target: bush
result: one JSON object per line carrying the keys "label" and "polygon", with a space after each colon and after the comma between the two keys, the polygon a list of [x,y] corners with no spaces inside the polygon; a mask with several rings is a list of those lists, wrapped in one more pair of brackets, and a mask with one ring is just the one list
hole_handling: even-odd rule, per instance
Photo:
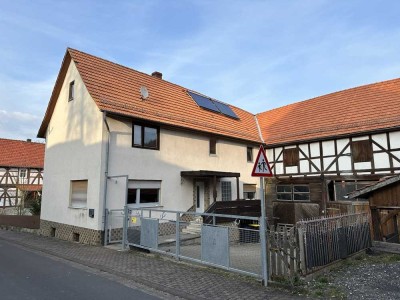
{"label": "bush", "polygon": [[33,215],[40,215],[41,207],[41,197],[38,197],[32,201],[30,206],[29,209],[30,213]]}

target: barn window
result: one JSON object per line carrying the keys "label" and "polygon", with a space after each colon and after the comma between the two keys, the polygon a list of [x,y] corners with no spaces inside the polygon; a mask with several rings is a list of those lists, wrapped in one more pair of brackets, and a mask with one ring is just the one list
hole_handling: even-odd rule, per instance
{"label": "barn window", "polygon": [[253,147],[247,147],[247,162],[253,162]]}
{"label": "barn window", "polygon": [[360,141],[352,141],[351,145],[351,149],[353,160],[355,163],[362,162],[368,162],[372,160],[373,153],[372,150],[372,146],[369,140],[362,140]]}
{"label": "barn window", "polygon": [[283,150],[283,154],[284,166],[287,167],[294,166],[298,166],[299,164],[299,152],[298,148],[291,148],[289,149],[285,149]]}
{"label": "barn window", "polygon": [[290,201],[310,201],[310,190],[308,185],[297,185],[285,184],[281,184],[276,186],[277,198],[277,200]]}

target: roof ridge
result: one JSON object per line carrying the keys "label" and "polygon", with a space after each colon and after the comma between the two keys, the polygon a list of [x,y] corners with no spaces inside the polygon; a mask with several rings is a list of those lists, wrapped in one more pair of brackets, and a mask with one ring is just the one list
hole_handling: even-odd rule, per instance
{"label": "roof ridge", "polygon": [[[121,67],[130,71],[136,72],[144,75],[150,78],[155,78],[153,79],[161,80],[149,74],[121,64],[89,53],[69,47],[68,46],[67,51],[72,50],[95,58],[112,64]],[[192,89],[183,86],[164,79],[160,79],[167,84],[169,84],[179,88],[181,88],[185,91],[192,91],[199,94],[210,98],[214,100],[230,106],[241,110],[242,111],[246,112],[254,116],[254,114],[244,109],[226,102],[219,100]],[[75,60],[71,54],[71,58],[75,61]]]}
{"label": "roof ridge", "polygon": [[13,139],[4,138],[0,138],[0,141],[6,141],[21,142],[29,144],[35,144],[44,145],[46,144],[42,142],[38,142],[30,141],[30,142],[25,140]]}
{"label": "roof ridge", "polygon": [[286,107],[293,106],[297,104],[298,104],[310,101],[327,96],[347,92],[349,91],[367,87],[372,86],[386,84],[393,83],[391,82],[400,80],[400,78],[395,78],[393,79],[392,79],[376,82],[366,84],[337,91],[332,92],[307,99],[302,100],[292,103],[291,103],[264,111],[256,114],[257,115],[259,115],[282,109]]}

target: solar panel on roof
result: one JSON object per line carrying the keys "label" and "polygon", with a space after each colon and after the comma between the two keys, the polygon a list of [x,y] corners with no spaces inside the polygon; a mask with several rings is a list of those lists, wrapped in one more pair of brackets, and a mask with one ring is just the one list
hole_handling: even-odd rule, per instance
{"label": "solar panel on roof", "polygon": [[212,100],[201,95],[193,93],[189,91],[188,92],[189,94],[197,104],[201,107],[214,111],[219,112],[218,108],[216,106]]}
{"label": "solar panel on roof", "polygon": [[234,118],[238,118],[238,117],[229,106],[225,104],[220,102],[214,101],[214,103],[220,111],[223,114]]}

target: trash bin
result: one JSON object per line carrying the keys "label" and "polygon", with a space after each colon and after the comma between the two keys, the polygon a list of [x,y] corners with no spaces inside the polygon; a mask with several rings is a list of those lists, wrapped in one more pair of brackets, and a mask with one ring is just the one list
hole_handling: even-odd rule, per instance
{"label": "trash bin", "polygon": [[241,227],[239,238],[240,243],[259,243],[260,241],[259,228],[259,224],[241,224],[240,229]]}

